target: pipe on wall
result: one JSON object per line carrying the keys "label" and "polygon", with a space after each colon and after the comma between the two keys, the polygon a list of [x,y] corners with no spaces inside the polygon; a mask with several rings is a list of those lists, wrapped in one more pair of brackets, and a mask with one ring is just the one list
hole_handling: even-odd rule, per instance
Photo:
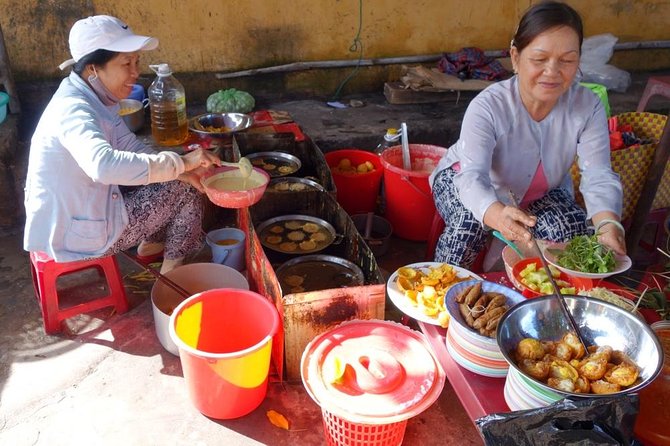
{"label": "pipe on wall", "polygon": [[[217,79],[226,79],[273,73],[283,73],[314,69],[333,68],[340,68],[356,66],[367,66],[401,64],[422,63],[434,62],[438,60],[442,57],[442,53],[436,54],[387,58],[360,59],[320,61],[300,62],[262,68],[244,70],[227,73],[218,73],[215,75]],[[614,51],[621,51],[645,49],[665,49],[670,48],[670,40],[660,40],[656,41],[645,41],[617,43],[614,47]],[[497,58],[508,56],[508,50],[493,50],[484,52],[486,56]]]}

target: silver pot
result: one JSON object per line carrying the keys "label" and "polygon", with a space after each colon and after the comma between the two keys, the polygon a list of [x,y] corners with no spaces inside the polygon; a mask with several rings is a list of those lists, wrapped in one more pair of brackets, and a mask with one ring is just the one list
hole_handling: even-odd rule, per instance
{"label": "silver pot", "polygon": [[134,99],[122,99],[119,103],[120,107],[119,114],[129,129],[133,132],[140,130],[144,126],[145,110],[144,110],[148,105],[148,99],[144,99],[142,102]]}

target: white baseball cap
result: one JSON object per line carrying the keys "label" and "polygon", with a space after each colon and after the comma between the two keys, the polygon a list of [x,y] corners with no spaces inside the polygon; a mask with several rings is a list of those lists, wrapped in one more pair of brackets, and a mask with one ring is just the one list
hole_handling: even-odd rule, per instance
{"label": "white baseball cap", "polygon": [[61,70],[77,62],[83,57],[97,50],[101,49],[118,52],[133,52],[143,50],[152,50],[158,47],[158,39],[134,34],[127,24],[115,17],[104,15],[98,15],[79,20],[71,28],[69,36],[69,46],[72,57],[58,66]]}

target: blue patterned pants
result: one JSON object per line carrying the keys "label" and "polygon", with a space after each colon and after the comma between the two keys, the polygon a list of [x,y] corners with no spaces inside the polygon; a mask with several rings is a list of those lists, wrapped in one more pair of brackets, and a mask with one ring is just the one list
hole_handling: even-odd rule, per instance
{"label": "blue patterned pants", "polygon": [[[435,251],[435,261],[448,263],[466,268],[470,268],[479,254],[486,246],[489,234],[471,212],[465,208],[459,198],[453,179],[456,172],[449,168],[439,173],[433,184],[433,194],[437,210],[445,222],[446,228],[439,238]],[[526,210],[530,214],[537,217],[537,222],[532,231],[537,239],[558,242],[565,242],[577,235],[588,234],[585,211],[578,206],[569,192],[558,188],[549,191],[546,195],[530,204]]]}

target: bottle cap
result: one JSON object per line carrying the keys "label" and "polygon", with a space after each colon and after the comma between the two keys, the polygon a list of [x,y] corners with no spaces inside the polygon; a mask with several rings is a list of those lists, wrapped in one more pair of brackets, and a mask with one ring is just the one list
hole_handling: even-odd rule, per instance
{"label": "bottle cap", "polygon": [[172,72],[168,64],[166,63],[160,63],[162,64],[153,65],[149,65],[150,69],[152,69],[157,75],[161,77],[168,76],[172,74]]}

